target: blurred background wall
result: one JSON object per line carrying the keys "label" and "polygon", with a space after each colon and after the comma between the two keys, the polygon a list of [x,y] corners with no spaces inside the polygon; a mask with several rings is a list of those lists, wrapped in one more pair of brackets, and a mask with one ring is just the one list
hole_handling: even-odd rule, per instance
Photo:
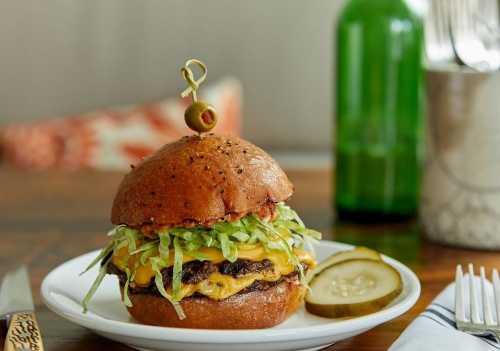
{"label": "blurred background wall", "polygon": [[328,150],[331,145],[332,107],[333,29],[334,21],[344,1],[305,0],[212,0],[208,1],[192,0],[84,0],[1,0],[0,5],[0,123],[35,119],[89,111],[101,107],[140,103],[178,94],[185,85],[179,74],[179,68],[188,57],[199,57],[209,66],[209,83],[228,74],[242,80],[244,91],[244,136],[257,143],[274,150],[289,149],[308,151]]}

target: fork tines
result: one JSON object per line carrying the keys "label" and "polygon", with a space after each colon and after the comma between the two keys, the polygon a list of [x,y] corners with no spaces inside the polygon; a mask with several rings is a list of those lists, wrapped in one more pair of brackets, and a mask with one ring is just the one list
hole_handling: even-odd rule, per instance
{"label": "fork tines", "polygon": [[[472,264],[468,264],[468,283],[469,289],[468,296],[465,287],[465,280],[461,264],[456,267],[455,288],[455,315],[458,329],[472,330],[476,328],[479,330],[494,329],[500,328],[500,281],[497,269],[492,269],[493,295],[492,299],[488,293],[488,281],[487,281],[484,267],[480,266],[479,279],[479,283],[474,274],[474,268]],[[478,294],[478,285],[480,285],[481,295]],[[469,308],[466,308],[466,300],[468,300]],[[495,307],[493,312],[492,306]]]}

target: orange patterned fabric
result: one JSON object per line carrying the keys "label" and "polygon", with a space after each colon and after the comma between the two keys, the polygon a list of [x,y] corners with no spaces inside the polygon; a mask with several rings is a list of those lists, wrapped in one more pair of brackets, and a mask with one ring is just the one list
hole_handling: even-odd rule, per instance
{"label": "orange patterned fabric", "polygon": [[[0,146],[4,161],[19,167],[37,169],[59,168],[66,169],[92,168],[99,169],[126,169],[154,151],[164,144],[176,140],[184,135],[193,133],[184,124],[184,111],[190,102],[190,99],[168,99],[163,101],[124,109],[115,109],[103,110],[79,116],[71,116],[22,124],[14,124],[0,127]],[[219,120],[214,132],[225,134],[239,135],[241,123],[241,86],[236,80],[228,79],[203,90],[207,93],[200,97],[215,106],[218,112]]]}

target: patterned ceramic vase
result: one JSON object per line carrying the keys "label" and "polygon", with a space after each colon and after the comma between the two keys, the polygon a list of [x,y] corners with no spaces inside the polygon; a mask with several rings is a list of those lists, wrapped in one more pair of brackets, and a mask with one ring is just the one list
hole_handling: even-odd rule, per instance
{"label": "patterned ceramic vase", "polygon": [[492,250],[500,249],[500,72],[483,73],[449,70],[451,71],[429,71],[427,77],[428,90],[427,149],[427,161],[424,171],[420,217],[425,233],[429,239],[442,243],[459,246]]}

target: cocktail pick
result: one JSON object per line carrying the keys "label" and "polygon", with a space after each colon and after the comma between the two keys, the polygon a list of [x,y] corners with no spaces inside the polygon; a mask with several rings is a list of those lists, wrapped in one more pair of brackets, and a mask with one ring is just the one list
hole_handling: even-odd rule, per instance
{"label": "cocktail pick", "polygon": [[[207,73],[207,68],[205,64],[199,60],[195,59],[189,59],[181,69],[181,74],[188,84],[188,87],[181,93],[181,97],[186,97],[191,94],[193,102],[186,110],[184,115],[185,121],[189,128],[199,133],[207,132],[213,129],[217,122],[217,114],[214,107],[203,101],[198,101],[197,92],[202,82],[206,79]],[[195,79],[193,72],[190,67],[193,63],[200,67],[202,74],[198,79]]]}

